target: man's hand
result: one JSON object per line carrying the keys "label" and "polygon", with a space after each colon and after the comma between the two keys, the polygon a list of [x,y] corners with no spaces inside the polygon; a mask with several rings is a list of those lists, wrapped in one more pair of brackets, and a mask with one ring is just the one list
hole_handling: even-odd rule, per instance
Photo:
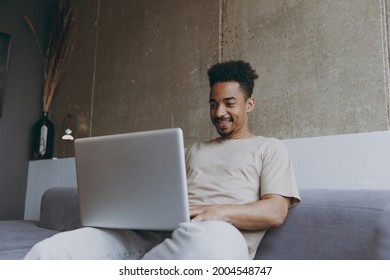
{"label": "man's hand", "polygon": [[192,222],[196,222],[212,220],[217,220],[229,222],[227,221],[225,212],[227,206],[225,205],[191,205],[190,208],[190,214],[191,220]]}

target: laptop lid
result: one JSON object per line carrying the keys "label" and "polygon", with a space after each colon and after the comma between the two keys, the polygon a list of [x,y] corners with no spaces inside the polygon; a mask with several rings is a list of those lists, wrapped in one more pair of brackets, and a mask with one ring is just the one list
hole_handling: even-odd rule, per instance
{"label": "laptop lid", "polygon": [[177,128],[159,130],[75,139],[75,147],[76,169],[80,208],[81,221],[82,225],[87,226],[111,228],[161,230],[174,230],[179,223],[189,221],[189,213],[184,148],[182,129]]}

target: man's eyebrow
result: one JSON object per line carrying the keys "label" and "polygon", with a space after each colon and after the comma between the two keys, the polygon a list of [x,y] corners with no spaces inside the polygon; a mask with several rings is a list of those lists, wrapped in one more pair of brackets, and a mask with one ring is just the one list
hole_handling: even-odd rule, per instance
{"label": "man's eyebrow", "polygon": [[222,99],[225,101],[236,100],[238,99],[234,97],[229,97],[227,98]]}
{"label": "man's eyebrow", "polygon": [[[237,100],[237,98],[233,97],[226,97],[228,98],[224,98],[223,101]],[[213,102],[217,102],[216,101],[215,99],[209,99],[209,103]]]}

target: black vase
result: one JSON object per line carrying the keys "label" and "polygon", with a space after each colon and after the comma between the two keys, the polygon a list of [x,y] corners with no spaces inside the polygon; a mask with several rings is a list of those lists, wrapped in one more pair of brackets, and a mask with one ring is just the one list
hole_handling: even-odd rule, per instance
{"label": "black vase", "polygon": [[53,154],[54,134],[54,126],[52,122],[48,118],[48,112],[43,112],[41,119],[34,124],[32,136],[32,147],[31,158],[32,160],[47,159],[51,159]]}

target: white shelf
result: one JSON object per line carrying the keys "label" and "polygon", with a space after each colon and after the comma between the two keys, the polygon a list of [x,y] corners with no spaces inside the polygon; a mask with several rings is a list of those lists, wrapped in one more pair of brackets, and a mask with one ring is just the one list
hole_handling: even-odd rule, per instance
{"label": "white shelf", "polygon": [[64,158],[60,159],[38,160],[29,162],[25,205],[24,220],[39,220],[40,210],[40,205],[42,194],[48,189],[54,187],[76,187],[77,185],[76,177],[75,160],[74,158]]}

